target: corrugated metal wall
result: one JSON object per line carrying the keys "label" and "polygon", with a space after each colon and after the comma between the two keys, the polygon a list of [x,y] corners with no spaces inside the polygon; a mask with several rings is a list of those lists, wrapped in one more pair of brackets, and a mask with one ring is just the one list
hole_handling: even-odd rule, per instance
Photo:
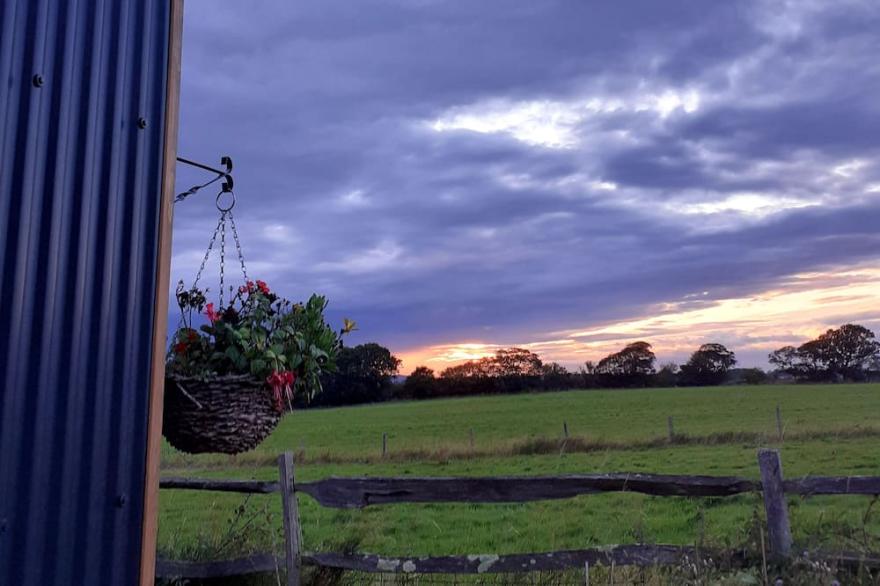
{"label": "corrugated metal wall", "polygon": [[0,9],[0,245],[0,585],[136,585],[140,557],[151,337],[153,324],[169,23],[168,0],[1,0]]}

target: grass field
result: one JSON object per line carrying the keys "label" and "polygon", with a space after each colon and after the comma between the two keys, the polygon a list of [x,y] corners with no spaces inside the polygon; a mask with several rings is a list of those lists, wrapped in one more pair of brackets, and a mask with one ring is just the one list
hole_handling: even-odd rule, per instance
{"label": "grass field", "polygon": [[[778,386],[612,391],[581,391],[399,403],[298,412],[286,417],[274,434],[255,452],[232,458],[213,456],[186,457],[165,446],[164,473],[234,478],[274,479],[278,474],[271,462],[281,450],[300,452],[296,476],[302,480],[351,475],[523,475],[635,471],[665,473],[758,476],[754,450],[760,445],[780,445],[785,475],[880,475],[880,385]],[[300,497],[305,547],[310,550],[353,550],[402,555],[547,551],[604,544],[646,542],[682,544],[701,543],[726,547],[754,544],[762,511],[758,495],[719,499],[654,498],[631,494],[609,494],[520,505],[397,505],[349,512],[320,508],[308,497]],[[223,557],[252,549],[281,548],[278,496],[244,496],[201,492],[161,491],[160,549],[176,557]],[[821,545],[865,550],[880,547],[880,522],[866,497],[789,498],[795,541],[804,548]],[[775,406],[781,406],[786,438],[781,444],[776,437]],[[667,416],[673,416],[678,437],[672,445],[667,440]],[[388,458],[381,458],[381,434],[388,433]],[[573,438],[562,448],[563,421]]]}

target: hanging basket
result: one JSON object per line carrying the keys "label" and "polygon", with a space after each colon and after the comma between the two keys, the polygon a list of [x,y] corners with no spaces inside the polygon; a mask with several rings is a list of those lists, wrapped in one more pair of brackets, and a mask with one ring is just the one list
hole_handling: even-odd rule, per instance
{"label": "hanging basket", "polygon": [[181,451],[193,454],[202,453],[217,453],[236,454],[253,449],[273,431],[283,415],[277,411],[272,393],[263,382],[247,375],[233,375],[204,380],[194,378],[166,377],[164,400],[163,434],[172,446]]}

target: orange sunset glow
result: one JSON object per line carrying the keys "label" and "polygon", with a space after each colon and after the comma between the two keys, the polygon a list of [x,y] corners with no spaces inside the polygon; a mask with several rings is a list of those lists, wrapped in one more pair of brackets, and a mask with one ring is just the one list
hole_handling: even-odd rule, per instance
{"label": "orange sunset glow", "polygon": [[857,321],[871,327],[880,323],[880,315],[877,311],[880,300],[880,267],[862,265],[835,271],[794,274],[775,287],[745,297],[713,299],[711,291],[690,294],[684,299],[658,304],[643,315],[627,320],[594,324],[571,330],[537,333],[531,338],[500,341],[488,340],[441,344],[403,350],[398,355],[403,361],[401,372],[405,373],[422,364],[439,371],[455,364],[492,355],[500,347],[515,346],[527,348],[539,354],[544,361],[556,361],[573,368],[588,360],[596,361],[634,340],[643,339],[651,343],[661,362],[668,359],[679,360],[707,341],[720,340],[735,349],[745,365],[764,365],[764,355],[781,346],[804,341],[830,328],[849,321]]}

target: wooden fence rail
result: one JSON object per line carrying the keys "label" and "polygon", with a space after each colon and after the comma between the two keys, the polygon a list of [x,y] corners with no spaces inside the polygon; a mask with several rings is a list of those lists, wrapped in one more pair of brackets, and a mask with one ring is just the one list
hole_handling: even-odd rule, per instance
{"label": "wooden fence rail", "polygon": [[[284,515],[285,555],[258,554],[240,559],[206,562],[158,560],[157,577],[206,578],[269,572],[285,572],[288,586],[299,585],[302,564],[367,572],[440,573],[499,573],[583,568],[584,564],[629,565],[646,566],[676,564],[684,560],[709,557],[737,566],[745,562],[741,553],[704,551],[691,547],[664,545],[626,545],[534,554],[416,557],[393,557],[368,554],[304,553],[295,491],[308,494],[324,507],[354,508],[399,503],[469,502],[474,503],[504,503],[559,499],[605,492],[635,492],[654,496],[723,497],[761,491],[767,520],[770,554],[778,560],[792,557],[792,544],[785,495],[880,495],[880,477],[808,477],[784,480],[778,450],[758,450],[760,481],[737,477],[666,475],[631,473],[527,477],[447,478],[392,477],[329,478],[313,482],[295,483],[293,455],[287,452],[279,457],[279,481],[253,481],[188,478],[162,478],[160,488],[266,494],[281,493]],[[839,553],[822,555],[822,559],[850,565],[857,563],[880,567],[880,559]]]}

